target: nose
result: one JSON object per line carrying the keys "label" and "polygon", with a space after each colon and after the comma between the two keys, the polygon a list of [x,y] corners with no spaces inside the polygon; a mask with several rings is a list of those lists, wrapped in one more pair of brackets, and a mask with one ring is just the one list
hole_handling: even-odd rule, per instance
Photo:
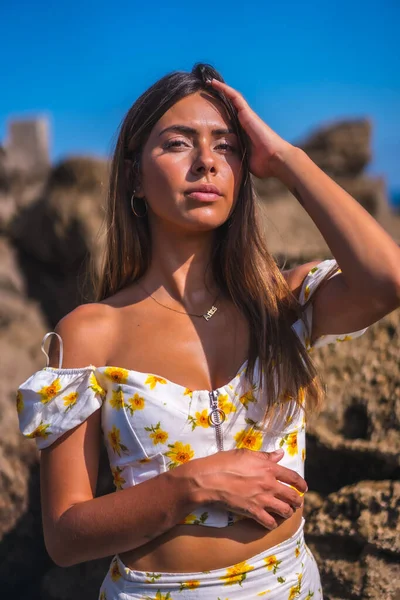
{"label": "nose", "polygon": [[210,172],[215,173],[217,169],[216,166],[216,162],[214,154],[206,144],[202,144],[198,149],[197,153],[192,165],[192,172],[197,175],[200,174],[205,174]]}

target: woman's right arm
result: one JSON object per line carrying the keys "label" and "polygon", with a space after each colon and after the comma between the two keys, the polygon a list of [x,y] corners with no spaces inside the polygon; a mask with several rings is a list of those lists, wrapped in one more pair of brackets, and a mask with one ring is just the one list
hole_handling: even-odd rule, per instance
{"label": "woman's right arm", "polygon": [[[41,453],[41,488],[43,525],[46,547],[52,559],[60,566],[68,566],[132,550],[159,536],[179,523],[199,506],[209,503],[221,504],[240,514],[253,518],[270,530],[277,524],[268,510],[287,518],[293,514],[292,506],[301,506],[302,500],[296,491],[279,481],[284,481],[302,491],[306,491],[306,483],[298,474],[277,464],[282,456],[247,450],[233,450],[194,460],[133,487],[95,498],[101,440],[101,411],[97,410],[81,424],[65,434]],[[109,338],[110,319],[104,317],[104,307],[87,305],[74,311],[60,322],[56,329],[64,341],[64,368],[77,368],[91,364],[105,364],[104,347],[101,341]],[[57,366],[57,346],[52,343],[50,350],[50,365]]]}

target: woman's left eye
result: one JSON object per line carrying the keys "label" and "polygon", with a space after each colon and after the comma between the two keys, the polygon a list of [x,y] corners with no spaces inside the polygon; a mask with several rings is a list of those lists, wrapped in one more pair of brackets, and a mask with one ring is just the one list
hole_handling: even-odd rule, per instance
{"label": "woman's left eye", "polygon": [[223,147],[224,150],[230,150],[234,151],[235,149],[235,147],[230,144],[229,144],[225,142],[218,144],[217,148]]}

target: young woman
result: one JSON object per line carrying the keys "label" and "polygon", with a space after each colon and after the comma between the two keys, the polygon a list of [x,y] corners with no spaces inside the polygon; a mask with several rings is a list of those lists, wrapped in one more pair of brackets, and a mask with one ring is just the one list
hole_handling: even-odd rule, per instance
{"label": "young woman", "polygon": [[[59,322],[52,338],[47,366],[33,375],[18,388],[17,407],[22,434],[37,440],[41,453],[41,482],[44,535],[49,554],[58,565],[67,566],[107,556],[113,556],[98,597],[104,600],[201,598],[207,600],[265,597],[269,599],[323,598],[317,565],[304,540],[303,496],[308,487],[304,480],[305,416],[318,410],[325,391],[310,358],[311,349],[361,335],[366,328],[400,305],[400,249],[374,219],[354,200],[317,167],[303,151],[280,138],[252,110],[240,94],[226,84],[210,65],[196,65],[191,73],[175,72],[159,80],[136,101],[123,121],[113,160],[109,191],[105,259],[96,302],[78,307]],[[317,225],[335,258],[305,264],[282,273],[267,250],[259,228],[257,208],[250,173],[261,178],[276,176],[288,187]],[[100,444],[103,435],[117,492],[95,499]]]}

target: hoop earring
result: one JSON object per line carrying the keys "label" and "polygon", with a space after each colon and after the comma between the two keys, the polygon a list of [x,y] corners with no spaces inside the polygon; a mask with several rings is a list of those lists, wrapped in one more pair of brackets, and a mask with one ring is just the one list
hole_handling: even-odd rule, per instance
{"label": "hoop earring", "polygon": [[134,204],[135,200],[137,199],[135,196],[135,189],[132,195],[130,202],[132,211],[136,217],[141,218],[145,217],[147,213],[147,203],[145,199],[143,199],[144,206],[145,208],[145,212],[142,214],[138,214],[135,209]]}

